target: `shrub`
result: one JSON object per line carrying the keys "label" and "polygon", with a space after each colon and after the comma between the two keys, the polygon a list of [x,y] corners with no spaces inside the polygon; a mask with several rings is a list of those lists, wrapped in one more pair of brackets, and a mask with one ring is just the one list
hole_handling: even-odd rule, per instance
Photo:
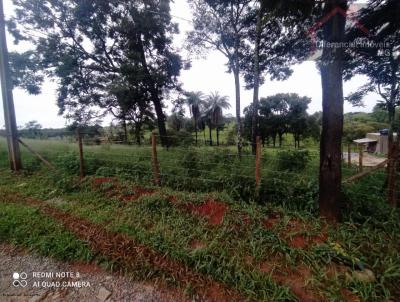
{"label": "shrub", "polygon": [[177,131],[169,129],[167,132],[169,144],[171,146],[181,146],[183,147],[193,145],[194,141],[192,134],[188,132],[183,130]]}
{"label": "shrub", "polygon": [[236,127],[234,127],[230,129],[229,130],[226,137],[226,144],[229,145],[236,145],[236,141],[237,135]]}
{"label": "shrub", "polygon": [[182,167],[186,169],[187,173],[187,177],[198,177],[200,174],[200,170],[202,169],[199,164],[198,156],[196,151],[190,148],[189,148],[187,152],[184,155],[182,161]]}
{"label": "shrub", "polygon": [[57,156],[54,161],[56,168],[70,175],[77,175],[79,172],[79,157],[77,153],[75,152],[69,152],[69,153],[62,155]]}
{"label": "shrub", "polygon": [[304,170],[311,159],[311,157],[308,151],[309,150],[286,150],[282,151],[279,151],[277,155],[277,159],[278,161],[277,166],[279,170],[294,171],[299,171]]}
{"label": "shrub", "polygon": [[113,167],[107,167],[106,166],[98,168],[95,174],[97,176],[110,177],[114,177],[116,174],[116,169]]}
{"label": "shrub", "polygon": [[262,203],[266,203],[270,202],[277,205],[293,210],[306,210],[312,212],[317,209],[318,187],[318,182],[311,180],[301,179],[293,180],[289,182],[283,179],[277,178],[271,178],[265,185],[264,181],[261,186],[260,194]]}

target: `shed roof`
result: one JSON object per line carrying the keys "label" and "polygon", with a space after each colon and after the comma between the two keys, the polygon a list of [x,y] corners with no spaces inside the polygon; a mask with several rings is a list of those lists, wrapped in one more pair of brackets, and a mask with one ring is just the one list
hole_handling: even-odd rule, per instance
{"label": "shed roof", "polygon": [[353,140],[354,143],[359,144],[364,144],[368,143],[377,142],[377,140],[368,138],[361,138],[363,139],[359,139]]}

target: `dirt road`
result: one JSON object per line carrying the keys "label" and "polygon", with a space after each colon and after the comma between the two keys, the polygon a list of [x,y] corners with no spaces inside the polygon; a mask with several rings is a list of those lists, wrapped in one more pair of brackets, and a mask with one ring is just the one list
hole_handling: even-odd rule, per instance
{"label": "dirt road", "polygon": [[5,243],[0,243],[0,302],[23,301],[31,302],[46,301],[80,301],[108,302],[115,301],[152,302],[166,302],[187,301],[179,290],[164,288],[153,284],[133,282],[126,277],[110,273],[95,265],[75,263],[68,264],[34,254]]}

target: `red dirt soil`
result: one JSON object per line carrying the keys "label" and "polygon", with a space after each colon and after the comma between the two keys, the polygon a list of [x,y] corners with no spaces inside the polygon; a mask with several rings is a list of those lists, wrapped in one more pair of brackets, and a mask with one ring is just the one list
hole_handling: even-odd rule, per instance
{"label": "red dirt soil", "polygon": [[225,215],[229,208],[225,203],[216,201],[212,199],[208,199],[207,201],[200,205],[189,204],[187,207],[191,212],[200,216],[207,218],[209,224],[212,225],[220,225],[223,221]]}
{"label": "red dirt soil", "polygon": [[340,291],[343,299],[347,302],[361,302],[361,300],[354,294],[349,290],[345,288],[342,288]]}
{"label": "red dirt soil", "polygon": [[264,273],[271,274],[271,278],[278,284],[283,286],[287,286],[300,302],[323,302],[327,301],[319,292],[306,283],[312,276],[311,270],[305,266],[299,266],[294,270],[287,268],[283,267],[282,263],[282,257],[276,256],[271,258],[273,259],[261,263],[259,267],[260,271]]}
{"label": "red dirt soil", "polygon": [[154,194],[156,191],[153,189],[148,189],[143,187],[137,186],[135,186],[133,190],[134,190],[134,194],[130,195],[124,195],[119,198],[122,201],[133,201],[138,199],[143,196],[148,196]]}
{"label": "red dirt soil", "polygon": [[[92,179],[92,188],[96,190],[101,191],[106,194],[107,197],[115,196],[120,189],[120,185],[119,180],[115,178],[106,177],[102,177],[100,178],[96,178]],[[108,187],[104,187],[105,184],[109,185]]]}
{"label": "red dirt soil", "polygon": [[193,271],[184,264],[169,257],[163,254],[160,254],[146,246],[137,243],[125,234],[111,232],[105,229],[100,225],[90,222],[85,219],[74,216],[68,213],[50,206],[44,202],[36,199],[26,198],[16,195],[11,195],[6,202],[23,203],[34,206],[38,206],[41,212],[59,221],[62,225],[88,244],[93,251],[99,252],[113,260],[122,268],[131,268],[136,269],[141,267],[150,265],[155,267],[170,275],[170,278],[177,280],[186,285],[191,285],[199,295],[203,296],[209,302],[234,301],[246,301],[241,295],[234,290],[218,282],[214,281],[208,276]]}
{"label": "red dirt soil", "polygon": [[202,241],[195,239],[191,241],[190,246],[190,247],[192,250],[205,248],[208,245]]}
{"label": "red dirt soil", "polygon": [[296,235],[292,237],[291,237],[288,242],[291,247],[298,248],[305,248],[308,244],[307,238],[305,236],[301,235]]}
{"label": "red dirt soil", "polygon": [[251,219],[249,215],[247,214],[241,214],[240,217],[240,219],[245,226],[249,226],[251,222]]}
{"label": "red dirt soil", "polygon": [[173,204],[177,202],[177,197],[173,195],[170,195],[165,198],[170,202],[173,203]]}
{"label": "red dirt soil", "polygon": [[[285,240],[291,247],[304,249],[312,245],[321,244],[326,242],[328,238],[326,231],[326,227],[321,230],[321,234],[314,236],[310,236],[304,235],[309,227],[303,222],[299,220],[295,219],[291,219],[284,230],[280,232],[279,236]],[[278,223],[281,218],[279,214],[273,213],[266,218],[262,222],[263,226],[268,229],[273,229],[274,225]]]}
{"label": "red dirt soil", "polygon": [[268,229],[272,229],[275,224],[278,223],[281,218],[281,215],[277,213],[270,213],[267,218],[263,220],[263,226]]}
{"label": "red dirt soil", "polygon": [[[118,179],[114,178],[106,177],[101,178],[94,178],[92,181],[92,187],[97,190],[104,192],[109,197],[113,196],[118,198],[120,201],[127,202],[136,200],[145,195],[150,195],[154,194],[157,190],[145,188],[140,186],[134,186],[133,189],[134,194],[124,194],[120,192],[129,189],[125,186],[121,186]],[[109,184],[109,187],[105,188],[102,186],[105,184]]]}

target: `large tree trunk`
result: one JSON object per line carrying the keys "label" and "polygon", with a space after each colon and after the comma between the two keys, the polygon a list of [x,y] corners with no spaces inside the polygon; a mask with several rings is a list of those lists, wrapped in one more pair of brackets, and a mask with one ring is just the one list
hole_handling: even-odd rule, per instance
{"label": "large tree trunk", "polygon": [[152,95],[152,99],[157,117],[157,123],[161,142],[162,146],[167,147],[168,147],[168,141],[166,128],[165,123],[165,116],[163,112],[162,107],[161,101],[157,93],[153,94]]}
{"label": "large tree trunk", "polygon": [[211,124],[208,125],[209,129],[209,144],[211,147],[213,143],[212,142],[212,129]]}
{"label": "large tree trunk", "polygon": [[195,125],[194,124],[195,130],[195,141],[197,147],[198,141],[198,134],[197,123],[197,119],[198,118],[194,117],[194,121]]}
{"label": "large tree trunk", "polygon": [[122,120],[122,122],[124,133],[124,143],[127,143],[128,141],[128,133],[126,120],[125,115]]}
{"label": "large tree trunk", "polygon": [[239,69],[235,67],[234,71],[235,87],[236,108],[236,114],[237,134],[237,141],[238,155],[241,156],[242,147],[241,128],[241,118],[240,113],[241,115],[240,98],[240,86]]}
{"label": "large tree trunk", "polygon": [[166,128],[165,123],[165,116],[163,112],[162,104],[156,84],[152,76],[149,71],[142,39],[140,32],[137,37],[138,43],[138,49],[140,52],[141,61],[147,80],[152,100],[156,114],[157,118],[157,122],[161,143],[163,147],[168,147],[168,141]]}
{"label": "large tree trunk", "polygon": [[395,142],[393,136],[396,123],[396,97],[398,93],[398,84],[396,75],[399,67],[399,63],[394,59],[392,50],[392,55],[390,59],[391,73],[391,84],[390,97],[387,105],[389,117],[389,121],[390,127],[389,126],[388,147],[388,158],[387,179],[388,189],[387,196],[388,202],[393,208],[397,207],[397,190],[396,192],[397,184],[397,174],[399,162],[400,143],[399,132],[397,130],[397,137]]}
{"label": "large tree trunk", "polygon": [[219,146],[219,128],[217,125],[216,130],[216,134],[217,146]]}
{"label": "large tree trunk", "polygon": [[[322,132],[320,146],[320,163],[319,186],[319,201],[320,215],[331,222],[337,222],[340,218],[341,180],[341,146],[343,127],[343,81],[342,77],[343,69],[343,49],[324,48],[322,57],[321,68],[322,94],[322,105],[323,109],[322,122]],[[337,13],[323,25],[323,32],[324,40],[328,42],[342,42],[344,39],[344,35],[346,20],[345,16]],[[331,11],[339,6],[346,10],[347,8],[347,1],[339,0],[325,2],[324,15],[328,15]]]}
{"label": "large tree trunk", "polygon": [[397,179],[396,174],[397,176],[397,167],[399,148],[399,134],[397,134],[397,139],[395,143],[394,139],[394,135],[395,113],[395,107],[390,105],[388,109],[389,117],[389,125],[390,123],[388,138],[388,157],[387,178],[387,182],[388,186],[387,195],[388,203],[393,207],[397,206],[397,195],[396,189]]}
{"label": "large tree trunk", "polygon": [[141,145],[141,125],[137,123],[135,126],[135,133],[136,141],[139,146]]}
{"label": "large tree trunk", "polygon": [[259,51],[261,36],[261,28],[262,30],[261,21],[261,8],[260,8],[257,15],[256,36],[255,46],[254,59],[254,80],[253,101],[252,124],[252,154],[255,155],[256,153],[256,139],[258,135],[258,114],[259,92],[259,78],[260,74],[259,59]]}

